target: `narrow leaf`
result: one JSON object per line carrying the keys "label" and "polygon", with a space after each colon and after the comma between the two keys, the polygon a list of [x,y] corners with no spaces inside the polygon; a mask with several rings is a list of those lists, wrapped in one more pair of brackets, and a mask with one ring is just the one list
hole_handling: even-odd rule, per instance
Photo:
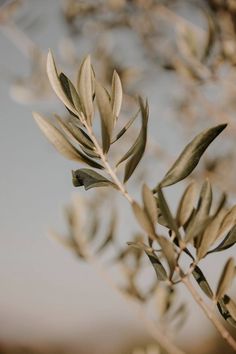
{"label": "narrow leaf", "polygon": [[74,86],[70,80],[64,73],[60,73],[59,78],[60,81],[64,91],[66,94],[66,95],[70,100],[72,104],[75,108],[77,112],[81,112],[82,108],[80,99],[78,94]]}
{"label": "narrow leaf", "polygon": [[215,252],[219,252],[227,249],[233,246],[236,242],[236,225],[235,225],[223,240],[217,247],[209,251],[208,254]]}
{"label": "narrow leaf", "polygon": [[168,277],[165,269],[161,263],[156,255],[146,251],[145,253],[146,253],[156,273],[157,279],[160,281],[164,281],[168,279]]}
{"label": "narrow leaf", "polygon": [[172,243],[167,239],[163,237],[159,236],[161,237],[158,237],[158,242],[161,247],[163,253],[166,259],[170,269],[170,273],[169,278],[171,279],[175,269],[176,265],[176,261],[174,248],[173,243]]}
{"label": "narrow leaf", "polygon": [[136,114],[132,117],[131,118],[127,123],[113,139],[112,138],[111,144],[115,143],[115,142],[121,138],[133,123],[136,119],[137,118],[140,111],[140,109],[139,109]]}
{"label": "narrow leaf", "polygon": [[[140,98],[139,102],[141,110],[142,118],[142,127],[139,135],[133,146],[130,148],[131,155],[129,159],[126,164],[125,168],[124,179],[124,183],[128,181],[128,180],[131,176],[139,163],[144,153],[146,145],[147,135],[148,112],[148,107],[147,102],[145,106],[144,106],[143,102]],[[129,151],[128,153],[129,156]]]}
{"label": "narrow leaf", "polygon": [[83,168],[75,171],[72,171],[73,180],[73,184],[75,187],[84,186],[85,190],[88,190],[92,188],[98,187],[113,186],[111,187],[116,188],[115,184],[96,172],[90,169]]}
{"label": "narrow leaf", "polygon": [[209,145],[222,131],[228,124],[222,124],[209,129],[204,131],[195,137],[185,148],[180,155],[176,161],[167,173],[163,179],[160,184],[161,187],[165,187],[176,183],[187,177],[194,169],[197,165],[201,157]]}
{"label": "narrow leaf", "polygon": [[87,121],[91,126],[92,122],[94,113],[93,100],[93,94],[92,83],[93,77],[92,73],[90,56],[87,56],[82,63],[80,69],[78,79],[78,89],[82,106]]}
{"label": "narrow leaf", "polygon": [[139,224],[142,228],[152,239],[156,240],[155,231],[154,225],[153,224],[149,218],[146,212],[141,208],[137,202],[133,202],[132,205],[132,209],[137,220]]}
{"label": "narrow leaf", "polygon": [[225,306],[229,312],[231,316],[234,320],[235,322],[236,320],[236,306],[235,302],[227,295],[224,295],[223,299],[222,299],[225,305]]}
{"label": "narrow leaf", "polygon": [[213,292],[210,286],[201,270],[198,266],[195,266],[194,271],[193,270],[192,274],[194,278],[198,284],[199,286],[206,295],[211,299],[213,298]]}
{"label": "narrow leaf", "polygon": [[185,225],[189,219],[193,211],[195,201],[196,197],[196,193],[197,191],[195,182],[193,182],[189,184],[185,190],[178,206],[177,212],[176,219],[178,225],[181,226]]}
{"label": "narrow leaf", "polygon": [[222,316],[228,323],[234,327],[236,327],[236,320],[231,314],[227,308],[224,302],[225,296],[227,296],[226,294],[223,298],[218,301],[217,306],[219,311]]}
{"label": "narrow leaf", "polygon": [[218,300],[221,299],[225,294],[230,286],[233,280],[234,274],[234,260],[233,258],[229,258],[224,267],[218,283],[218,284],[215,297],[217,301]]}
{"label": "narrow leaf", "polygon": [[70,98],[67,97],[67,95],[62,86],[59,78],[54,60],[52,53],[49,51],[47,59],[47,72],[50,83],[54,91],[58,97],[70,111],[72,111],[77,117],[78,113],[74,106],[71,102]]}
{"label": "narrow leaf", "polygon": [[122,91],[122,87],[121,82],[119,76],[116,71],[114,71],[112,81],[111,101],[112,111],[115,118],[117,119],[119,115],[121,107],[122,101],[122,95],[123,95]]}
{"label": "narrow leaf", "polygon": [[101,121],[102,136],[103,150],[105,153],[108,152],[111,142],[111,137],[113,129],[114,123],[114,117],[110,101],[106,91],[97,81],[96,84],[96,95],[97,103],[100,115]]}
{"label": "narrow leaf", "polygon": [[154,229],[157,222],[157,208],[156,201],[151,190],[150,190],[146,184],[143,185],[142,194],[143,202],[144,206],[144,210],[148,216],[153,225]]}

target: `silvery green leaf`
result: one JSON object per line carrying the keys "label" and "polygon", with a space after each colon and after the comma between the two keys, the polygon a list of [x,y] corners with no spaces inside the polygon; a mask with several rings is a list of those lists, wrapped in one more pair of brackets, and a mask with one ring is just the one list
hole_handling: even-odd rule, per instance
{"label": "silvery green leaf", "polygon": [[185,225],[188,221],[193,211],[196,197],[197,190],[196,187],[197,187],[195,182],[191,182],[187,187],[184,192],[178,206],[177,212],[176,219],[178,225],[181,226]]}
{"label": "silvery green leaf", "polygon": [[197,248],[197,256],[199,260],[203,258],[207,253],[209,249],[216,240],[222,221],[225,215],[224,209],[220,211],[216,217],[211,220],[211,221],[207,226],[205,230],[200,238],[200,241],[198,242],[199,246]]}
{"label": "silvery green leaf", "polygon": [[64,104],[68,109],[76,115],[78,115],[78,113],[74,106],[71,102],[70,98],[68,98],[61,84],[57,71],[53,56],[52,55],[51,51],[49,51],[47,59],[47,72],[50,83],[54,91],[58,97]]}
{"label": "silvery green leaf", "polygon": [[150,252],[146,251],[145,251],[156,273],[157,279],[160,281],[164,281],[168,279],[168,277],[167,273],[165,269],[156,255]]}
{"label": "silvery green leaf", "polygon": [[162,215],[164,219],[167,223],[169,228],[174,232],[178,240],[179,238],[180,240],[180,236],[179,232],[178,227],[174,218],[173,217],[168,205],[166,201],[163,193],[160,187],[157,192],[158,192],[158,205],[160,209]]}
{"label": "silvery green leaf", "polygon": [[[82,108],[79,96],[73,84],[70,80],[64,73],[60,73],[59,78],[60,81],[64,91],[65,92],[67,97],[68,97],[75,108],[77,112],[81,112]],[[77,115],[78,117],[78,114]]]}
{"label": "silvery green leaf", "polygon": [[195,137],[185,148],[179,156],[176,161],[167,173],[161,182],[159,186],[164,187],[169,186],[178,182],[187,177],[194,169],[197,165],[201,157],[209,145],[222,131],[228,124],[222,124],[209,129],[204,131]]}
{"label": "silvery green leaf", "polygon": [[153,223],[154,229],[157,222],[157,207],[155,197],[154,197],[152,192],[148,187],[146,184],[144,184],[142,190],[142,197],[144,206],[144,210],[148,216],[150,220]]}
{"label": "silvery green leaf", "polygon": [[236,242],[236,224],[229,232],[219,245],[215,248],[209,251],[208,254],[216,252],[219,252],[227,249],[233,246]]}
{"label": "silvery green leaf", "polygon": [[195,266],[194,271],[193,270],[192,274],[194,278],[198,284],[199,286],[202,290],[208,297],[212,299],[213,297],[213,292],[210,286],[201,270],[198,266]]}
{"label": "silvery green leaf", "polygon": [[115,143],[115,142],[121,138],[133,123],[138,116],[138,115],[140,111],[140,109],[139,109],[136,114],[132,117],[131,118],[127,123],[113,139],[112,138],[111,144]]}
{"label": "silvery green leaf", "polygon": [[96,82],[96,86],[95,88],[97,103],[100,115],[101,121],[102,136],[103,150],[105,153],[108,152],[111,143],[111,139],[114,123],[114,116],[112,110],[111,104],[107,93],[105,89],[99,84],[101,83]]}
{"label": "silvery green leaf", "polygon": [[94,171],[90,169],[83,168],[75,171],[72,171],[73,180],[73,184],[75,187],[84,186],[85,190],[88,190],[92,188],[99,187],[111,186],[116,189],[116,185],[103,176]]}
{"label": "silvery green leaf", "polygon": [[221,299],[225,294],[229,288],[233,280],[234,276],[234,269],[235,265],[233,257],[229,258],[224,267],[219,280],[217,288],[215,297],[217,301],[218,300]]}
{"label": "silvery green leaf", "polygon": [[129,158],[125,166],[124,179],[124,183],[128,181],[128,180],[131,176],[139,163],[144,153],[146,145],[147,135],[148,112],[148,105],[146,102],[145,107],[143,102],[140,98],[139,102],[141,110],[142,120],[142,125],[141,130],[138,137],[131,148],[130,149],[124,156],[117,165],[122,161],[127,160],[125,159]]}
{"label": "silvery green leaf", "polygon": [[137,220],[139,224],[142,228],[152,239],[156,240],[156,237],[155,228],[152,222],[149,218],[149,217],[145,211],[145,210],[142,209],[138,203],[134,201],[132,204],[132,209]]}
{"label": "silvery green leaf", "polygon": [[78,77],[78,89],[80,97],[80,99],[83,109],[84,114],[87,121],[91,126],[92,123],[94,114],[93,99],[93,76],[92,72],[90,56],[87,56],[82,63],[80,69]]}
{"label": "silvery green leaf", "polygon": [[89,136],[88,136],[84,130],[79,127],[78,127],[74,124],[70,122],[69,121],[67,125],[70,130],[74,136],[78,141],[81,145],[90,149],[94,149],[94,145],[92,141]]}
{"label": "silvery green leaf", "polygon": [[117,119],[119,115],[121,109],[122,99],[122,95],[123,95],[122,91],[122,87],[121,82],[119,76],[116,71],[114,71],[112,79],[112,86],[111,97],[111,101],[112,111],[115,118]]}
{"label": "silvery green leaf", "polygon": [[170,269],[170,276],[169,274],[170,279],[171,279],[175,269],[176,265],[176,260],[174,247],[172,242],[165,238],[161,236],[158,237],[158,242],[161,247],[163,253],[166,259]]}
{"label": "silvery green leaf", "polygon": [[[236,321],[235,319],[228,310],[224,302],[225,296],[227,296],[226,294],[224,297],[217,302],[217,306],[219,311],[222,316],[228,323],[234,327],[236,327]],[[227,303],[227,300],[226,301]]]}

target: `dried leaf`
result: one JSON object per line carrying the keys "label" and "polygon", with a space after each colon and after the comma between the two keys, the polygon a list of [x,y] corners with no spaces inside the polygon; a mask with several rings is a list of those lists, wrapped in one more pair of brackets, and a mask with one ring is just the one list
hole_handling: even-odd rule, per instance
{"label": "dried leaf", "polygon": [[[60,73],[59,78],[60,81],[64,91],[66,94],[66,95],[70,100],[72,104],[75,108],[77,112],[81,112],[82,110],[82,108],[79,96],[74,86],[70,80],[64,73]],[[77,115],[78,117],[78,114]]]}
{"label": "dried leaf", "polygon": [[121,82],[119,76],[116,71],[114,71],[112,79],[112,86],[111,97],[111,101],[112,111],[115,118],[117,119],[119,115],[121,107],[122,101],[122,87]]}
{"label": "dried leaf", "polygon": [[228,233],[233,227],[236,223],[236,206],[233,206],[227,213],[224,218],[222,222],[222,224],[220,228],[218,233],[218,237],[219,237],[224,234]]}
{"label": "dried leaf", "polygon": [[234,266],[235,266],[233,258],[229,258],[224,267],[218,283],[218,284],[215,297],[217,301],[218,300],[221,299],[225,294],[230,286],[233,280],[234,276]]}
{"label": "dried leaf", "polygon": [[210,286],[201,270],[198,266],[195,266],[194,271],[192,273],[193,276],[196,281],[204,293],[211,299],[213,298],[213,292]]}
{"label": "dried leaf", "polygon": [[84,169],[79,169],[75,171],[72,171],[73,180],[73,184],[75,187],[84,186],[85,190],[88,190],[92,188],[99,187],[112,186],[113,188],[117,188],[115,184],[96,172],[90,169],[82,168]]}
{"label": "dried leaf", "polygon": [[185,148],[180,155],[176,161],[167,173],[161,182],[159,186],[164,187],[169,186],[178,182],[187,177],[194,169],[197,165],[202,155],[205,151],[209,145],[222,131],[228,124],[222,124],[209,129],[204,131],[195,137]]}
{"label": "dried leaf", "polygon": [[105,89],[97,82],[96,83],[96,95],[97,103],[100,114],[101,122],[102,136],[103,150],[105,153],[108,152],[111,143],[111,139],[114,123],[114,116],[112,110],[111,104],[107,93]]}
{"label": "dried leaf", "polygon": [[133,202],[132,205],[132,209],[136,218],[138,222],[142,228],[152,239],[156,240],[156,238],[155,229],[153,224],[146,212],[141,208],[137,202]]}
{"label": "dried leaf", "polygon": [[89,136],[88,136],[84,130],[79,127],[75,126],[73,123],[69,122],[68,123],[68,128],[69,128],[71,132],[81,145],[90,149],[94,149],[94,145],[92,141]]}
{"label": "dried leaf", "polygon": [[197,192],[196,188],[196,184],[195,182],[191,182],[187,187],[185,190],[178,206],[177,212],[176,219],[178,226],[182,226],[185,225],[188,221],[192,213],[194,208],[194,204],[196,197],[196,192]]}
{"label": "dried leaf", "polygon": [[78,79],[78,89],[83,110],[86,119],[90,126],[92,123],[94,114],[93,99],[93,83],[92,85],[93,77],[90,56],[87,56],[82,63],[80,69]]}
{"label": "dried leaf", "polygon": [[71,103],[70,98],[68,98],[61,84],[57,71],[53,56],[51,52],[52,51],[49,51],[47,59],[47,72],[50,83],[54,91],[58,97],[64,104],[67,108],[77,116],[78,116],[78,113],[75,108],[73,104]]}

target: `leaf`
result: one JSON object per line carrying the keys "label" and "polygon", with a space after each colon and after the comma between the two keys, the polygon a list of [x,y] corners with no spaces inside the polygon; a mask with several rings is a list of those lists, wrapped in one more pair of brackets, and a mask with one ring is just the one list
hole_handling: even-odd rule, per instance
{"label": "leaf", "polygon": [[213,292],[210,286],[201,270],[198,266],[195,266],[194,271],[193,270],[192,274],[194,278],[198,284],[199,286],[206,295],[211,299],[213,298]]}
{"label": "leaf", "polygon": [[88,136],[84,130],[79,127],[75,126],[73,123],[69,122],[67,123],[68,127],[80,144],[90,149],[94,149],[94,145],[92,141],[89,136]]}
{"label": "leaf", "polygon": [[47,72],[50,83],[54,91],[58,97],[70,111],[72,111],[78,117],[78,113],[75,108],[73,104],[71,103],[70,98],[68,98],[61,84],[57,71],[53,56],[51,52],[52,51],[49,51],[47,59]]}
{"label": "leaf", "polygon": [[145,251],[156,273],[157,279],[160,281],[164,281],[168,279],[168,277],[165,269],[161,263],[156,255],[150,252],[146,251]]}
{"label": "leaf", "polygon": [[166,259],[170,269],[170,273],[169,278],[171,279],[175,269],[176,265],[176,261],[174,247],[172,243],[167,239],[161,236],[159,237],[158,238],[158,242],[161,247],[163,253]]}
{"label": "leaf", "polygon": [[119,115],[121,107],[122,101],[122,87],[121,82],[119,76],[116,71],[114,71],[112,79],[112,86],[111,97],[111,101],[112,111],[115,118],[117,119]]}
{"label": "leaf", "polygon": [[222,224],[220,228],[218,233],[218,237],[219,237],[224,234],[229,232],[233,227],[236,223],[236,205],[229,210],[225,216],[225,217],[222,222]]}
{"label": "leaf", "polygon": [[159,187],[158,192],[158,205],[161,211],[162,215],[164,219],[167,223],[169,228],[174,232],[178,240],[180,239],[180,236],[178,228],[176,222],[173,217],[168,205],[166,201],[163,193],[161,189]]}
{"label": "leaf", "polygon": [[225,296],[227,296],[226,294],[223,298],[218,301],[217,306],[219,310],[219,311],[222,316],[228,323],[234,327],[236,327],[236,321],[231,314],[227,308],[224,302]]}
{"label": "leaf", "polygon": [[97,102],[101,120],[102,136],[103,150],[105,153],[108,152],[111,143],[111,139],[114,123],[114,116],[112,110],[111,104],[107,93],[105,89],[97,82],[96,83],[96,91],[95,89]]}
{"label": "leaf", "polygon": [[176,183],[182,180],[188,176],[194,169],[197,165],[202,155],[205,151],[211,142],[224,130],[227,124],[222,124],[209,129],[204,131],[198,135],[187,145],[163,179],[160,184],[161,187],[166,187]]}
{"label": "leaf", "polygon": [[233,246],[236,242],[236,224],[226,236],[220,244],[215,248],[209,251],[208,254],[215,252],[219,252],[227,249]]}
{"label": "leaf", "polygon": [[229,258],[224,267],[219,280],[217,288],[215,297],[217,301],[218,300],[221,299],[225,294],[230,286],[233,280],[234,274],[234,269],[235,263],[234,265],[234,260],[231,256],[231,258]]}
{"label": "leaf", "polygon": [[203,234],[199,243],[199,247],[197,249],[197,256],[199,260],[203,258],[207,253],[212,244],[216,241],[220,226],[225,215],[224,209],[223,211],[219,212],[217,216],[211,220],[211,221],[207,226]]}
{"label": "leaf", "polygon": [[134,201],[132,204],[132,209],[137,220],[139,224],[142,228],[152,239],[156,240],[156,237],[155,228],[152,222],[146,212],[140,207],[138,203]]}
{"label": "leaf", "polygon": [[138,137],[131,148],[130,149],[121,160],[118,164],[122,161],[123,161],[129,157],[129,159],[126,164],[125,168],[124,179],[124,183],[128,181],[128,180],[131,176],[139,163],[144,153],[146,145],[147,135],[148,112],[148,104],[144,105],[142,100],[140,98],[139,102],[141,110],[142,118],[142,125],[141,130]]}
{"label": "leaf", "polygon": [[194,208],[194,204],[196,197],[196,192],[197,192],[196,188],[196,184],[195,182],[191,182],[187,187],[184,192],[178,206],[177,212],[176,219],[178,226],[182,226],[186,224],[188,221],[192,213]]}
{"label": "leaf", "polygon": [[121,138],[133,123],[136,119],[137,118],[140,111],[140,109],[139,109],[136,114],[132,117],[131,118],[127,123],[120,131],[111,141],[111,144],[115,143],[115,142]]}
{"label": "leaf", "polygon": [[156,201],[151,190],[150,190],[146,184],[143,185],[142,194],[143,202],[144,206],[144,210],[148,216],[153,225],[154,229],[157,222],[157,208]]}
{"label": "leaf", "polygon": [[90,56],[87,56],[82,63],[80,69],[78,79],[78,89],[83,110],[86,119],[89,125],[91,125],[93,120],[94,113],[93,100],[93,87],[92,82],[93,78],[92,73]]}
{"label": "leaf", "polygon": [[[81,112],[82,109],[80,99],[78,94],[74,86],[70,80],[64,73],[60,73],[59,78],[60,81],[64,91],[66,94],[66,95],[70,100],[72,104],[75,108],[77,112]],[[77,115],[78,117],[78,114]]]}
{"label": "leaf", "polygon": [[82,168],[84,169],[79,169],[75,171],[72,171],[73,180],[73,184],[75,187],[84,186],[85,190],[88,190],[92,188],[98,187],[113,186],[111,187],[116,188],[115,184],[96,172],[90,169]]}

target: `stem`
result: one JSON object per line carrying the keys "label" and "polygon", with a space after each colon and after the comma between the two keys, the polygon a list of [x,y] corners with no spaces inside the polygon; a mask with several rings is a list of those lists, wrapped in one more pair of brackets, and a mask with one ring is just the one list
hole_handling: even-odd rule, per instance
{"label": "stem", "polygon": [[183,283],[189,291],[198,305],[200,306],[205,314],[208,318],[213,324],[222,337],[234,350],[236,353],[236,342],[234,339],[222,324],[216,316],[211,308],[205,303],[203,299],[196,290],[190,281],[188,277],[184,277],[182,280]]}
{"label": "stem", "polygon": [[175,346],[165,334],[151,319],[147,317],[147,315],[142,306],[138,301],[133,301],[130,296],[123,292],[115,283],[108,273],[100,263],[93,255],[86,251],[85,256],[86,254],[86,259],[90,265],[94,267],[96,271],[112,289],[116,292],[127,302],[132,305],[135,310],[135,306],[138,314],[141,320],[145,325],[147,329],[150,334],[158,343],[164,349],[170,354],[185,354],[185,352]]}
{"label": "stem", "polygon": [[96,136],[95,136],[91,127],[84,118],[80,116],[81,121],[84,125],[88,132],[90,137],[93,142],[96,149],[103,163],[106,170],[122,194],[128,201],[131,205],[133,203],[133,199],[129,194],[125,187],[120,181],[116,174],[110,165],[105,154],[104,155],[103,151],[98,142]]}

